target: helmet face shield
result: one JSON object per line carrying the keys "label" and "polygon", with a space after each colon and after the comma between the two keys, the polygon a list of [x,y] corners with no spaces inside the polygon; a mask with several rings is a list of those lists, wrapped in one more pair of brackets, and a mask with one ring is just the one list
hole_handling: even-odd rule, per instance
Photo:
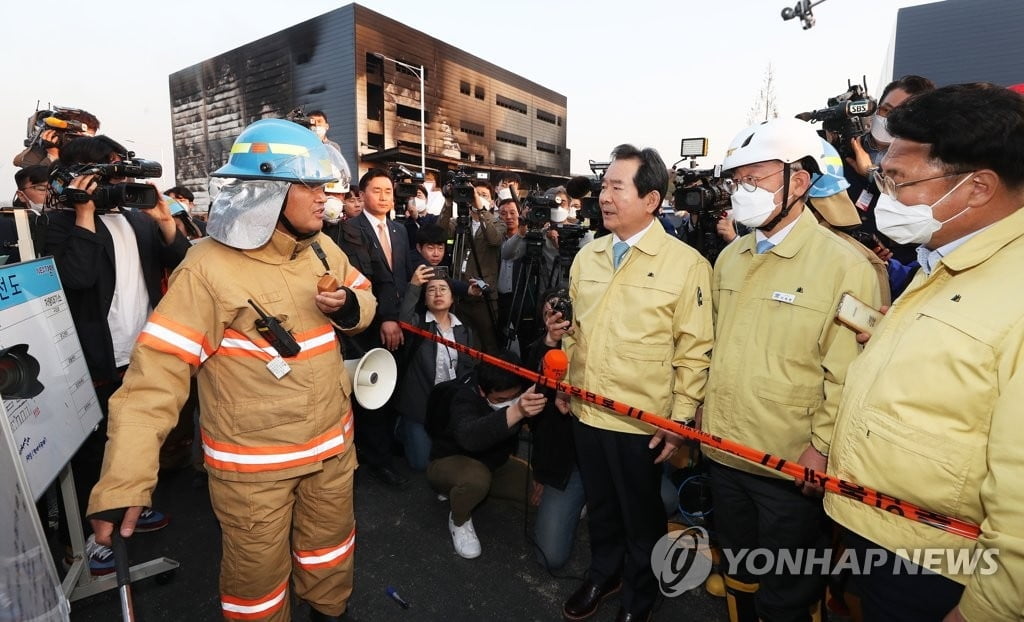
{"label": "helmet face shield", "polygon": [[226,245],[244,250],[257,248],[264,245],[270,239],[284,205],[291,183],[282,181],[262,180],[245,180],[229,178],[211,178],[209,195],[214,197],[210,207],[207,228],[207,235]]}
{"label": "helmet face shield", "polygon": [[343,157],[336,149],[328,145],[321,144],[278,162],[274,167],[274,178],[285,179],[302,184],[308,188],[313,189],[331,184],[335,187],[345,187],[339,192],[347,192],[350,176],[347,164]]}
{"label": "helmet face shield", "polygon": [[344,158],[336,148],[323,143],[317,135],[297,123],[281,119],[264,119],[253,123],[244,129],[232,146],[228,162],[211,175],[210,196],[214,197],[210,209],[208,232],[211,237],[227,245],[240,249],[253,249],[264,245],[271,237],[276,226],[291,184],[301,184],[307,188],[318,189],[333,183],[334,192],[346,192],[352,174]]}

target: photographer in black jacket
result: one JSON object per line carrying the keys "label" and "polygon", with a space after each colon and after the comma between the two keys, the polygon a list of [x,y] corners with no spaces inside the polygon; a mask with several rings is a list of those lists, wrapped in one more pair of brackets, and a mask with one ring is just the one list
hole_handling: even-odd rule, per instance
{"label": "photographer in black jacket", "polygon": [[[447,421],[438,421],[439,412],[428,414],[427,430],[432,432],[431,460],[427,468],[427,479],[437,492],[449,498],[452,507],[448,522],[456,552],[467,560],[481,555],[480,543],[473,526],[471,515],[474,508],[489,497],[499,498],[522,502],[529,478],[529,467],[521,460],[513,457],[518,441],[518,433],[525,420],[536,415],[543,409],[547,399],[532,386],[524,391],[523,380],[510,372],[490,365],[483,365],[477,369],[475,382],[460,387],[452,399]],[[519,359],[515,354],[506,352],[499,356],[502,360],[519,365]]]}

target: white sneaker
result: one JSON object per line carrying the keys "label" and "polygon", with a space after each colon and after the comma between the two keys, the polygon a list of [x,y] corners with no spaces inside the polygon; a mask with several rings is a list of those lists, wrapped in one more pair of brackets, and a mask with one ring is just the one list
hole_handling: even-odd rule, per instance
{"label": "white sneaker", "polygon": [[481,556],[481,546],[473,526],[472,519],[467,520],[462,526],[455,526],[450,512],[448,524],[452,537],[455,550],[462,557],[466,559],[473,559]]}

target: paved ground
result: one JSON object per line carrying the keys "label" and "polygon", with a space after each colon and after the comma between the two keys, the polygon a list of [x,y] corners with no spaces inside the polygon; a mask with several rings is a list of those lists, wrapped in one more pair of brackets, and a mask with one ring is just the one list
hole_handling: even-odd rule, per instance
{"label": "paved ground", "polygon": [[[356,493],[357,539],[355,591],[349,606],[353,620],[360,622],[560,621],[561,602],[575,589],[586,568],[588,555],[586,526],[582,524],[573,556],[566,568],[553,577],[537,563],[524,536],[523,510],[488,501],[473,516],[484,554],[476,560],[465,560],[455,555],[447,529],[448,504],[438,501],[422,475],[414,475],[407,491],[393,491],[364,474],[357,474]],[[159,532],[137,535],[130,543],[130,554],[135,564],[162,555],[176,559],[182,565],[170,583],[162,584],[151,578],[133,585],[136,618],[141,622],[200,622],[221,620],[216,581],[220,554],[220,531],[209,505],[206,487],[187,470],[162,474],[154,505],[172,515],[171,525]],[[699,589],[660,603],[654,620],[727,621],[725,602]],[[121,619],[116,591],[72,603],[72,622],[104,622]],[[384,595],[387,586],[394,586],[412,607],[405,611]],[[613,621],[619,603],[608,601],[593,621]],[[293,607],[295,621],[306,621],[309,609],[302,605]]]}

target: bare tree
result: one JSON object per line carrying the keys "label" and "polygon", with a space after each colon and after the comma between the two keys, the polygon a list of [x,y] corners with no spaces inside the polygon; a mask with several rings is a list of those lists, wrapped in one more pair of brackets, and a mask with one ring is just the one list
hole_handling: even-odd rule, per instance
{"label": "bare tree", "polygon": [[748,124],[752,124],[770,119],[778,117],[778,112],[774,86],[774,71],[770,62],[765,72],[761,88],[755,101],[751,107],[747,117]]}

